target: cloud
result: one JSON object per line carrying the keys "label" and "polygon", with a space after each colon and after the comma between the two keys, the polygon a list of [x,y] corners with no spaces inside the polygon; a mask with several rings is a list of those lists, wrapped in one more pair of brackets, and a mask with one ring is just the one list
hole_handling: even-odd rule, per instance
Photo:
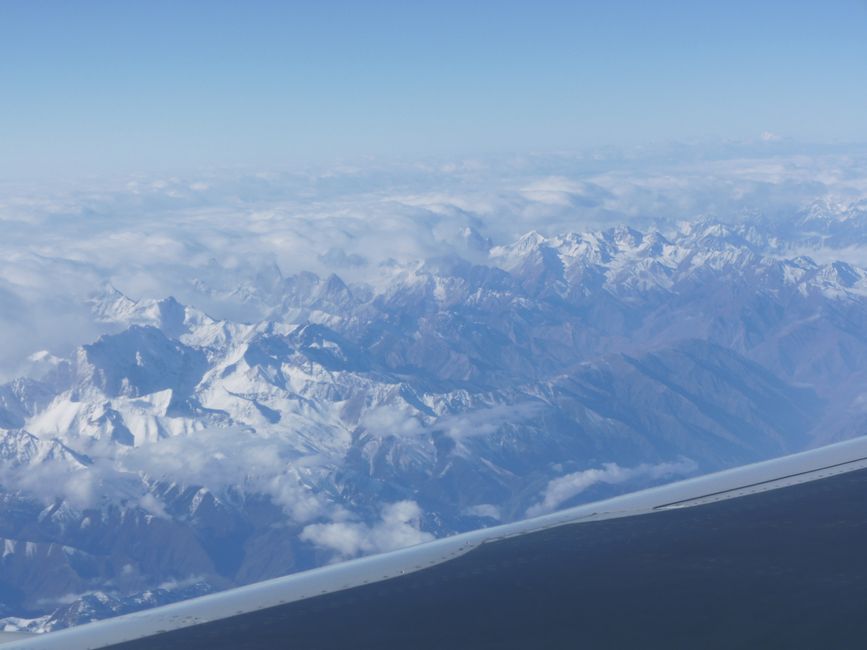
{"label": "cloud", "polygon": [[[125,451],[116,458],[117,471],[140,475],[151,481],[171,482],[181,485],[203,487],[219,496],[228,490],[240,488],[244,492],[269,496],[275,504],[280,505],[295,522],[306,522],[329,512],[329,503],[312,485],[317,463],[310,458],[301,456],[278,438],[266,438],[248,429],[235,427],[224,429],[208,429],[189,435],[164,439]],[[141,506],[153,511],[159,507],[151,501],[142,501]]]}
{"label": "cloud", "polygon": [[548,177],[532,182],[521,190],[522,196],[534,202],[568,208],[594,208],[602,205],[605,200],[612,198],[612,194],[599,185],[563,177]]}
{"label": "cloud", "polygon": [[83,305],[88,295],[108,281],[133,298],[163,298],[169,295],[216,316],[257,320],[267,313],[246,297],[277,266],[284,276],[304,271],[326,274],[336,271],[350,281],[378,285],[391,272],[387,260],[410,261],[455,253],[484,263],[484,246],[468,246],[467,232],[476,233],[475,242],[507,243],[531,229],[547,234],[617,223],[671,223],[700,216],[728,219],[755,213],[784,218],[819,200],[848,204],[867,197],[867,155],[859,149],[798,149],[783,140],[748,145],[661,148],[639,152],[595,152],[428,163],[370,163],[365,167],[341,167],[273,173],[227,171],[197,174],[186,178],[136,178],[49,187],[0,184],[0,378],[15,376],[29,354],[44,349],[60,355],[106,330]]}
{"label": "cloud", "polygon": [[335,269],[342,269],[356,267],[362,267],[368,264],[367,259],[362,255],[356,253],[348,254],[341,248],[332,247],[325,253],[318,256],[318,260],[327,267]]}
{"label": "cloud", "polygon": [[498,521],[502,519],[502,513],[501,508],[493,504],[479,504],[464,509],[463,514],[470,516],[494,519]]}
{"label": "cloud", "polygon": [[468,412],[442,417],[436,421],[436,428],[443,431],[447,435],[456,440],[472,437],[489,435],[495,433],[505,425],[515,425],[539,415],[545,406],[542,402],[523,402],[515,404],[499,404],[488,407],[480,407]]}
{"label": "cloud", "polygon": [[146,488],[137,477],[118,470],[109,462],[99,461],[87,466],[82,466],[62,458],[49,458],[33,464],[17,466],[4,463],[0,464],[0,484],[35,498],[46,505],[53,503],[58,499],[63,499],[68,506],[79,511],[96,507],[108,501],[119,502],[123,501],[142,502],[151,512],[158,507],[146,499]]}
{"label": "cloud", "polygon": [[441,432],[457,441],[469,438],[494,434],[507,425],[517,425],[540,414],[544,407],[543,402],[522,402],[515,404],[496,404],[492,406],[480,406],[466,412],[444,415],[437,418],[424,417],[420,412],[405,404],[387,404],[375,407],[365,412],[359,420],[359,425],[375,436],[385,436],[408,437]]}
{"label": "cloud", "polygon": [[378,436],[394,435],[400,437],[417,435],[425,432],[425,426],[419,417],[407,406],[390,405],[386,404],[369,410],[359,419],[359,424],[371,433]]}
{"label": "cloud", "polygon": [[[83,465],[65,456],[55,454],[33,464],[18,465],[0,462],[0,484],[19,490],[49,505],[59,498],[76,510],[98,507],[108,502],[135,505],[156,516],[167,517],[164,506],[150,491],[150,485],[157,482],[204,488],[219,497],[232,490],[267,496],[294,521],[302,523],[335,513],[335,507],[315,488],[317,473],[325,471],[321,458],[301,455],[279,438],[265,438],[246,428],[234,427],[223,429],[205,429],[192,434],[162,439],[130,449],[115,445],[104,445],[97,450],[104,454]],[[0,432],[0,438],[14,434]]]}
{"label": "cloud", "polygon": [[380,520],[372,525],[356,522],[340,522],[312,524],[303,528],[300,539],[335,553],[335,559],[346,559],[359,555],[383,552],[434,540],[434,535],[420,530],[421,509],[415,501],[405,500],[385,505],[381,510]]}
{"label": "cloud", "polygon": [[639,479],[654,481],[675,476],[689,474],[698,470],[697,466],[692,460],[683,459],[676,462],[663,463],[654,465],[644,464],[629,468],[622,467],[615,463],[606,463],[600,468],[593,468],[572,473],[552,480],[548,483],[541,501],[527,510],[527,516],[533,517],[554,511],[562,504],[594,485],[601,483],[613,485]]}

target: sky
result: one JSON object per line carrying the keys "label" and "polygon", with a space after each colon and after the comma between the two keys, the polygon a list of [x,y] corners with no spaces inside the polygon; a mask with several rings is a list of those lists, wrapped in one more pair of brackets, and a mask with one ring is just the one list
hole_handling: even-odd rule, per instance
{"label": "sky", "polygon": [[613,0],[609,2],[419,1],[203,1],[0,0],[0,175],[5,178],[166,171],[238,165],[275,166],[369,157],[415,157],[540,151],[709,139],[753,140],[765,134],[809,142],[862,142],[867,129],[867,4],[864,0],[723,2]]}

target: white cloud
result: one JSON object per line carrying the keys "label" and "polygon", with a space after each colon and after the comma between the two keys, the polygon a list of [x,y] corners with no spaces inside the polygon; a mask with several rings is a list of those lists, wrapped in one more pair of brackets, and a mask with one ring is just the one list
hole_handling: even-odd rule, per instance
{"label": "white cloud", "polygon": [[369,410],[360,419],[359,424],[374,435],[380,436],[393,435],[399,437],[417,435],[425,431],[425,427],[421,420],[409,407],[385,404]]}
{"label": "white cloud", "polygon": [[470,516],[489,518],[499,521],[502,517],[502,513],[500,508],[493,504],[479,504],[464,509],[463,514]]}
{"label": "white cloud", "polygon": [[540,402],[523,402],[515,404],[500,404],[488,407],[480,407],[468,412],[445,416],[437,420],[435,426],[452,438],[459,441],[465,438],[489,435],[496,432],[506,424],[517,425],[526,420],[531,419],[538,415],[545,405]]}
{"label": "white cloud", "polygon": [[0,484],[19,490],[49,504],[62,497],[70,507],[80,510],[97,507],[107,502],[134,504],[156,516],[167,517],[164,506],[149,490],[149,485],[158,482],[205,488],[219,497],[234,489],[270,497],[294,521],[301,523],[335,513],[335,507],[314,487],[318,470],[325,471],[320,459],[301,456],[278,438],[265,438],[247,428],[205,429],[192,434],[163,439],[131,449],[104,444],[98,449],[103,454],[84,466],[64,458],[50,459],[31,465],[13,465],[0,463]]}
{"label": "white cloud", "polygon": [[[230,488],[240,488],[247,492],[269,496],[278,505],[295,521],[304,522],[326,514],[330,509],[326,498],[314,490],[311,484],[316,465],[308,458],[300,457],[277,438],[265,438],[247,428],[205,429],[192,435],[164,439],[128,450],[116,459],[118,471],[139,473],[151,480],[203,487],[220,496]],[[141,503],[147,510],[154,510],[156,505]]]}
{"label": "white cloud", "polygon": [[390,258],[406,261],[458,252],[481,262],[485,258],[467,247],[467,228],[500,245],[532,229],[549,234],[615,222],[693,219],[699,215],[729,219],[758,210],[770,215],[790,216],[794,210],[819,200],[848,203],[867,197],[867,157],[859,150],[819,152],[790,150],[783,140],[764,143],[759,147],[684,148],[640,153],[552,155],[424,164],[386,164],[286,173],[210,173],[188,178],[135,178],[116,183],[47,187],[0,185],[0,378],[14,376],[28,355],[42,349],[65,354],[70,346],[91,340],[105,327],[95,323],[82,304],[87,295],[108,280],[133,298],[163,298],[169,295],[218,316],[258,318],[255,307],[240,301],[237,289],[276,264],[285,275],[304,270],[326,273],[334,270],[352,280],[377,283],[388,270],[379,265]]}
{"label": "white cloud", "polygon": [[546,487],[542,501],[527,509],[527,516],[537,516],[556,510],[560,505],[594,485],[601,483],[610,484],[618,484],[637,479],[657,480],[691,473],[697,471],[697,466],[692,460],[684,459],[679,461],[653,465],[647,464],[626,468],[614,463],[606,463],[600,468],[594,468],[576,472],[551,480]]}
{"label": "white cloud", "polygon": [[385,505],[381,511],[380,521],[372,525],[356,522],[339,522],[312,524],[305,527],[300,535],[300,539],[335,553],[335,559],[346,559],[362,554],[379,553],[434,540],[434,536],[420,529],[421,509],[415,501],[405,500]]}

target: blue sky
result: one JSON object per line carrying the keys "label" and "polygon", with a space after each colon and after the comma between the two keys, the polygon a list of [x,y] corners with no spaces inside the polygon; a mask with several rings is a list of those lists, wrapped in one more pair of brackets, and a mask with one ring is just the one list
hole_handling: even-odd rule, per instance
{"label": "blue sky", "polygon": [[171,170],[213,165],[279,165],[365,156],[451,156],[696,139],[754,139],[766,131],[803,141],[865,141],[867,123],[867,4],[863,0],[728,2],[621,1],[601,2],[389,2],[145,1],[0,0],[0,173],[7,176],[87,172]]}

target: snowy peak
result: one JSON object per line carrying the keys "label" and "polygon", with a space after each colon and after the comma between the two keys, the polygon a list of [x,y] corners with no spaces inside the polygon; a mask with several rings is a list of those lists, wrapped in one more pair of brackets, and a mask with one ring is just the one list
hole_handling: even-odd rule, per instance
{"label": "snowy peak", "polygon": [[128,327],[135,325],[160,329],[168,338],[179,339],[192,332],[197,328],[215,324],[215,321],[202,312],[183,305],[171,296],[159,300],[147,299],[136,301],[128,297],[109,284],[104,287],[101,291],[91,295],[88,303],[98,322],[109,325]]}
{"label": "snowy peak", "polygon": [[79,388],[86,391],[91,385],[109,397],[125,396],[130,397],[142,396],[169,389],[180,395],[188,395],[207,370],[207,360],[203,352],[171,339],[161,330],[151,326],[133,325],[122,333],[102,336],[97,342],[82,347],[77,357],[77,376]]}

